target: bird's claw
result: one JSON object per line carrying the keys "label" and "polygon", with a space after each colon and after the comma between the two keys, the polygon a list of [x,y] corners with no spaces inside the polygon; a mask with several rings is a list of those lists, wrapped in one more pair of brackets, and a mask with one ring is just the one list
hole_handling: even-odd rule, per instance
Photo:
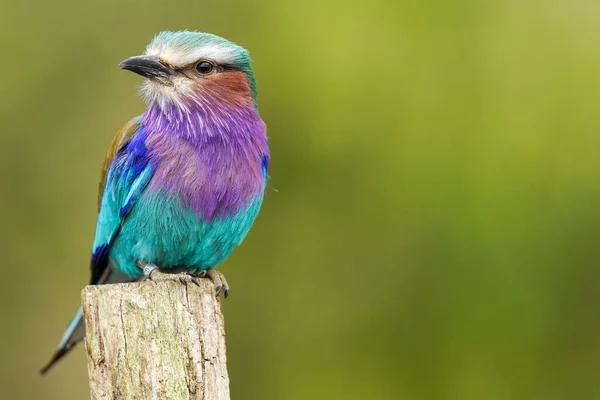
{"label": "bird's claw", "polygon": [[194,274],[188,273],[178,273],[174,274],[161,272],[157,266],[153,264],[146,264],[143,268],[143,272],[146,277],[146,280],[154,281],[167,280],[178,280],[182,284],[187,286],[186,276],[190,278],[190,279],[196,286],[200,286]]}
{"label": "bird's claw", "polygon": [[182,278],[180,274],[167,273],[160,271],[156,265],[151,264],[147,264],[143,269],[144,275],[146,276],[146,280],[155,281],[175,280],[179,280],[181,283],[186,284]]}
{"label": "bird's claw", "polygon": [[179,283],[180,281],[183,285],[187,286],[187,278],[194,284],[199,287],[201,286],[196,277],[194,274],[185,272],[185,273],[176,274],[177,278],[178,276]]}
{"label": "bird's claw", "polygon": [[191,280],[196,286],[200,287],[200,283],[197,280],[195,276],[191,275],[190,274]]}
{"label": "bird's claw", "polygon": [[223,274],[213,268],[210,268],[201,272],[204,272],[204,276],[208,276],[209,279],[214,283],[215,287],[215,295],[218,297],[221,292],[223,292],[225,298],[227,298],[229,294],[229,286]]}
{"label": "bird's claw", "polygon": [[143,272],[146,277],[146,280],[154,281],[169,280],[177,280],[182,284],[187,286],[187,281],[186,277],[199,288],[201,286],[197,278],[208,278],[215,284],[215,295],[218,297],[222,291],[226,299],[229,294],[229,286],[223,274],[213,268],[209,268],[196,273],[190,273],[186,272],[177,274],[161,272],[157,266],[153,264],[146,264],[143,268]]}

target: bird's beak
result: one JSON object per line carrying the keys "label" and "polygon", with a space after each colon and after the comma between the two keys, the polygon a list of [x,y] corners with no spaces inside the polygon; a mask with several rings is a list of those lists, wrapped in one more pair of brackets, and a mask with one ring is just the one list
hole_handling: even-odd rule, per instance
{"label": "bird's beak", "polygon": [[175,71],[164,64],[155,56],[137,56],[129,58],[122,61],[118,66],[122,69],[129,70],[142,76],[152,80],[157,80],[163,83],[170,82],[169,77],[175,73]]}

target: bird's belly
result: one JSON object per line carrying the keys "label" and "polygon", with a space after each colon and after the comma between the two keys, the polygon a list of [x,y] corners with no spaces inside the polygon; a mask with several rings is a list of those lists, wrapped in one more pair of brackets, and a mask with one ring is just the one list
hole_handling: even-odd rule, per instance
{"label": "bird's belly", "polygon": [[113,264],[123,272],[131,276],[141,276],[141,270],[135,265],[139,262],[152,263],[163,269],[174,268],[191,271],[213,267],[222,262],[245,237],[258,213],[262,200],[262,194],[251,200],[236,213],[216,217],[208,221],[183,203],[180,196],[158,192],[144,193],[123,224],[109,255]]}

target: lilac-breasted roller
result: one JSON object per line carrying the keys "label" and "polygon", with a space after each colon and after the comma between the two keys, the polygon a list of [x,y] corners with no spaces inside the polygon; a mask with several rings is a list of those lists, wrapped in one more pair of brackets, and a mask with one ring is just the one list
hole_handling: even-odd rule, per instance
{"label": "lilac-breasted roller", "polygon": [[[114,138],[104,162],[99,188],[99,210],[91,260],[91,285],[133,281],[145,276],[151,279],[183,279],[181,275],[206,276],[215,283],[216,295],[222,290],[227,297],[229,288],[222,274],[214,270],[246,236],[260,209],[264,194],[270,157],[265,125],[258,114],[256,85],[248,53],[244,48],[213,34],[185,31],[159,33],[148,46],[144,55],[129,58],[120,63],[120,67],[134,72],[146,78],[140,90],[148,105],[143,114],[128,122]],[[85,337],[81,307],[69,325],[51,361],[42,370],[43,374]]]}

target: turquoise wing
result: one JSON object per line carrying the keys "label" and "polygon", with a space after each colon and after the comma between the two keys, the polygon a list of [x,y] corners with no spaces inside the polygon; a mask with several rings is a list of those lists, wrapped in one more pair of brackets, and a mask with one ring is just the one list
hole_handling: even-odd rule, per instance
{"label": "turquoise wing", "polygon": [[130,128],[126,132],[126,137],[116,138],[108,153],[113,152],[112,159],[105,163],[106,174],[103,178],[105,184],[103,185],[95,236],[92,251],[90,284],[96,284],[100,283],[108,265],[108,255],[115,240],[118,236],[122,225],[152,177],[154,169],[148,158],[145,142],[147,135],[139,121],[134,120],[134,124],[130,124]]}

